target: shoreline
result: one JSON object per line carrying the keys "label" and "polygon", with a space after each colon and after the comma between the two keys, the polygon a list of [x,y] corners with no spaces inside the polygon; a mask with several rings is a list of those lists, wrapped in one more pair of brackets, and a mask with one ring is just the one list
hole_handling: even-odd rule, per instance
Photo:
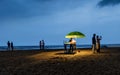
{"label": "shoreline", "polygon": [[[14,46],[14,49],[17,50],[33,50],[38,49],[39,51],[39,46]],[[64,49],[64,45],[47,45],[46,44],[45,49]],[[101,48],[105,48],[116,47],[120,47],[120,44],[103,44],[102,43]],[[91,44],[86,44],[84,45],[77,45],[78,50],[80,48],[91,48]],[[0,46],[0,50],[7,50],[7,46]]]}
{"label": "shoreline", "polygon": [[[29,49],[23,50],[19,49],[15,49],[12,51],[55,51],[66,50],[62,48],[60,49],[61,48],[56,49],[58,48],[54,49],[46,49],[42,50],[38,49]],[[120,47],[103,47],[100,49],[119,49]],[[78,48],[75,50],[89,50],[87,49],[92,50],[92,48],[91,48]],[[0,50],[0,52],[4,51],[8,51],[9,52],[13,50],[9,50],[5,49],[6,50]],[[69,49],[69,48],[68,47],[68,49]]]}

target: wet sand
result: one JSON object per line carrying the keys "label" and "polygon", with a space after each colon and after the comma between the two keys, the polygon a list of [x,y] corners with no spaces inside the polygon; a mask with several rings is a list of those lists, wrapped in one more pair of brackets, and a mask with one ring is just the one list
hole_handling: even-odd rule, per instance
{"label": "wet sand", "polygon": [[23,50],[16,51],[10,52],[12,51],[0,51],[0,75],[120,75],[120,48],[103,48],[105,49],[101,49],[101,53],[92,53],[92,50],[90,49],[78,49],[74,51],[74,54],[66,54],[65,55],[64,50],[60,50],[56,51],[55,50],[51,51],[45,51],[33,50],[21,51]]}

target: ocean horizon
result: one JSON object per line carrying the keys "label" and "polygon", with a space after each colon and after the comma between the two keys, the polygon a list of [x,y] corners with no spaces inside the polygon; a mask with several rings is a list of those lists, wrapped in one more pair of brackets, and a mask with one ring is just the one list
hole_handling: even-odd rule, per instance
{"label": "ocean horizon", "polygon": [[[14,50],[39,50],[41,48],[38,46],[14,46]],[[64,49],[64,45],[45,45],[45,49],[49,50],[52,49]],[[120,44],[103,44],[102,43],[101,48],[106,47],[120,47]],[[88,44],[84,45],[79,45],[75,46],[79,49],[80,48],[91,48],[93,46],[91,44]],[[7,51],[7,46],[0,46],[0,51]],[[70,47],[68,46],[67,46],[68,48]]]}

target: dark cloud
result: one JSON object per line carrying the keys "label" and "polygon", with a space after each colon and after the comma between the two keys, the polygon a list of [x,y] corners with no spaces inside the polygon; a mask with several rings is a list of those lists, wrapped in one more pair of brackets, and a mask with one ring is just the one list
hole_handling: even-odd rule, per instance
{"label": "dark cloud", "polygon": [[[0,17],[7,17],[12,16],[13,17],[17,17],[22,16],[20,17],[25,16],[30,16],[36,14],[37,12],[41,14],[42,14],[42,11],[43,13],[46,9],[47,6],[46,2],[49,0],[43,0],[45,1],[41,0],[0,0]],[[49,3],[48,4],[49,6]]]}
{"label": "dark cloud", "polygon": [[0,0],[0,19],[7,18],[15,18],[13,17],[17,18],[24,17],[41,16],[48,15],[54,12],[68,9],[68,8],[70,9],[75,7],[80,4],[78,2],[77,0],[76,1],[70,0],[65,0],[67,1],[61,0]]}
{"label": "dark cloud", "polygon": [[102,0],[97,4],[102,7],[110,5],[114,6],[115,5],[119,4],[120,2],[120,0]]}
{"label": "dark cloud", "polygon": [[0,3],[0,18],[3,18],[1,19],[8,17],[6,18],[11,17],[16,17],[20,16],[25,15],[26,11],[27,11],[26,7],[22,4],[16,1],[10,0],[1,0]]}

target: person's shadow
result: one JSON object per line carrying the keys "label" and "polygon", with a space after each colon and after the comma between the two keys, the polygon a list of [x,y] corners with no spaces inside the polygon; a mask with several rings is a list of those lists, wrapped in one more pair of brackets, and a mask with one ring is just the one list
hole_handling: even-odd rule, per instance
{"label": "person's shadow", "polygon": [[71,52],[73,53],[67,52],[60,52],[55,54],[56,55],[73,55],[77,53],[75,52]]}

